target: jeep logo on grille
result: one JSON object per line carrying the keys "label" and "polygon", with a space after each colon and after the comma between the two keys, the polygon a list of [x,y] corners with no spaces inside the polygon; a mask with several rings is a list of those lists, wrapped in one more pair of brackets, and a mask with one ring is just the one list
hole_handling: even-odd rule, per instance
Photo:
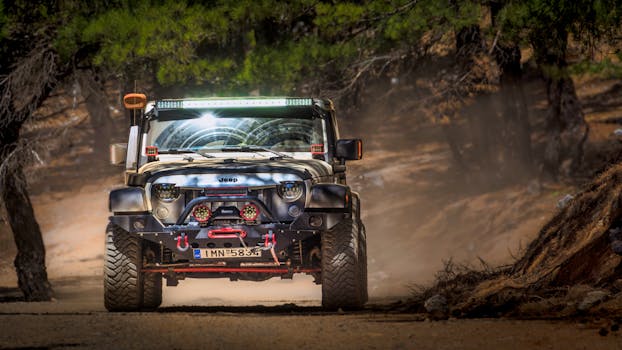
{"label": "jeep logo on grille", "polygon": [[238,182],[238,178],[234,177],[219,177],[218,180],[221,183],[234,183]]}

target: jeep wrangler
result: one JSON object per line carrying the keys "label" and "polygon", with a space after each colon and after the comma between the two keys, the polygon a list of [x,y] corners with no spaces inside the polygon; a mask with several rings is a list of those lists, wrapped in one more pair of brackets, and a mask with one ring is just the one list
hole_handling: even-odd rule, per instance
{"label": "jeep wrangler", "polygon": [[125,166],[125,186],[111,191],[109,197],[110,218],[106,233],[104,288],[105,307],[111,311],[153,310],[161,304],[163,278],[169,287],[186,278],[228,278],[232,280],[262,281],[273,277],[290,278],[296,273],[310,274],[322,288],[322,305],[327,309],[354,309],[362,307],[367,300],[366,230],[361,220],[359,195],[348,187],[346,181],[346,161],[362,159],[362,143],[360,139],[340,139],[333,105],[330,100],[309,98],[228,98],[166,99],[149,102],[144,94],[128,94],[123,99],[130,116],[129,143],[111,145],[111,163]]}

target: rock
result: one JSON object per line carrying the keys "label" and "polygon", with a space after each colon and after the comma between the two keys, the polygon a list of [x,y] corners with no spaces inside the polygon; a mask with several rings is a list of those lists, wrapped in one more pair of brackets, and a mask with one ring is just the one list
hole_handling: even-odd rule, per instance
{"label": "rock", "polygon": [[616,240],[611,243],[611,247],[613,252],[619,255],[622,255],[622,241],[620,240]]}
{"label": "rock", "polygon": [[530,181],[527,187],[527,192],[532,195],[540,195],[542,191],[542,186],[539,180],[537,179],[533,179],[535,180]]}
{"label": "rock", "polygon": [[431,317],[435,319],[446,319],[448,316],[448,310],[447,299],[441,295],[437,294],[425,300],[424,307]]}
{"label": "rock", "polygon": [[615,240],[622,240],[622,230],[620,227],[617,227],[609,229],[609,236],[610,240],[614,241]]}
{"label": "rock", "polygon": [[579,311],[587,311],[592,307],[600,303],[609,297],[610,293],[604,290],[594,290],[596,291],[589,292],[582,301],[578,304],[577,309]]}
{"label": "rock", "polygon": [[622,292],[618,292],[617,294],[613,294],[607,297],[607,300],[603,301],[598,307],[600,312],[604,312],[613,314],[617,314],[622,308]]}
{"label": "rock", "polygon": [[578,284],[580,285],[575,285],[570,288],[567,293],[566,296],[567,301],[577,303],[585,298],[587,294],[595,290],[595,289],[588,285],[582,284]]}
{"label": "rock", "polygon": [[570,194],[566,194],[563,198],[559,200],[557,204],[557,208],[562,209],[566,207],[574,198],[575,197]]}

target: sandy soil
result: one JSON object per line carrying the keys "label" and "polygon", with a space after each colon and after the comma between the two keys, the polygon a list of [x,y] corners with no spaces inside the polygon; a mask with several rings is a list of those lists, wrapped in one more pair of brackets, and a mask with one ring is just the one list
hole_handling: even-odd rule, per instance
{"label": "sandy soil", "polygon": [[[357,313],[326,313],[316,306],[282,304],[277,306],[233,307],[206,306],[200,307],[163,307],[156,313],[106,313],[100,302],[101,295],[100,280],[93,278],[73,278],[56,282],[57,301],[46,303],[0,303],[0,322],[3,326],[0,336],[0,349],[108,349],[112,348],[135,349],[140,348],[165,349],[289,349],[293,347],[303,349],[496,349],[622,349],[622,336],[607,320],[584,322],[496,320],[491,319],[471,320],[454,320],[431,322],[416,314],[392,314],[373,307]],[[608,335],[599,335],[607,330]]]}
{"label": "sandy soil", "polygon": [[451,321],[439,323],[414,322],[411,315],[315,315],[304,312],[296,315],[230,311],[226,310],[218,312],[181,312],[158,314],[107,314],[103,313],[27,315],[15,316],[0,314],[2,324],[12,323],[12,331],[0,333],[0,346],[10,346],[14,348],[33,347],[45,349],[108,349],[123,344],[120,348],[135,349],[141,348],[162,349],[289,349],[293,347],[301,349],[499,349],[619,349],[622,344],[622,338],[618,335],[603,337],[598,335],[598,331],[585,326],[558,322],[495,320],[481,320]]}

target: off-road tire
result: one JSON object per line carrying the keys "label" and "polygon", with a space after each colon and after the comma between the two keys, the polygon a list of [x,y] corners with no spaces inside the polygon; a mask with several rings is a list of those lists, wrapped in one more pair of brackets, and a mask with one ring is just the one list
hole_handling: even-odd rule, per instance
{"label": "off-road tire", "polygon": [[104,267],[104,300],[106,309],[110,311],[137,311],[142,307],[143,295],[143,284],[141,272],[143,258],[141,240],[115,225],[109,224],[106,230],[106,247]]}
{"label": "off-road tire", "polygon": [[359,264],[359,235],[358,220],[345,219],[331,229],[322,233],[322,270],[321,274],[322,284],[322,304],[325,309],[334,310],[339,308],[346,309],[360,309],[365,302],[361,291],[363,287],[361,268]]}
{"label": "off-road tire", "polygon": [[352,208],[353,215],[357,221],[359,234],[358,245],[359,243],[358,254],[359,261],[358,265],[360,269],[361,279],[361,289],[360,287],[361,298],[364,303],[368,301],[368,289],[367,250],[366,229],[361,219],[361,203],[359,193],[352,193],[353,197]]}
{"label": "off-road tire", "polygon": [[364,225],[361,220],[359,222],[359,260],[358,266],[359,265],[361,276],[361,286],[360,291],[363,304],[368,301],[368,280],[367,257],[366,230]]}
{"label": "off-road tire", "polygon": [[[162,275],[159,273],[146,273],[143,277],[143,297],[142,308],[149,310],[157,309],[162,303]],[[143,242],[143,263],[151,263],[155,262],[155,251],[158,251],[157,247],[147,242]],[[146,254],[150,252],[153,254]]]}
{"label": "off-road tire", "polygon": [[162,301],[162,278],[161,274],[157,273],[151,273],[149,274],[145,274],[144,279],[143,308],[149,310],[157,309],[161,305]]}

